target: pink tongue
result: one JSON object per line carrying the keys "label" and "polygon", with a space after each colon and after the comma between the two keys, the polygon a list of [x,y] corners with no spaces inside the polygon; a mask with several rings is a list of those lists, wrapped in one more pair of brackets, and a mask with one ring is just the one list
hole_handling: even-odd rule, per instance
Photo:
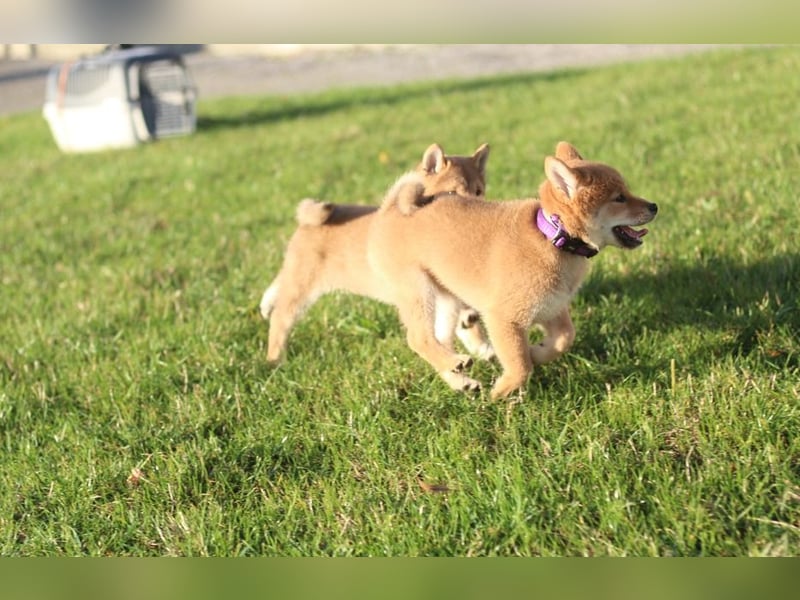
{"label": "pink tongue", "polygon": [[621,226],[621,228],[625,233],[631,237],[638,239],[642,237],[648,233],[648,231],[645,227],[638,231],[630,227],[626,226]]}

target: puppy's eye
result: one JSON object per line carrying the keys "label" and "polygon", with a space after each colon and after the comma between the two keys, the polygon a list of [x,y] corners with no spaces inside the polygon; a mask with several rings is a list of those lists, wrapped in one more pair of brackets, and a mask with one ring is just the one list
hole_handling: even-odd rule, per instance
{"label": "puppy's eye", "polygon": [[624,203],[626,202],[626,198],[624,195],[620,194],[614,200],[615,202]]}

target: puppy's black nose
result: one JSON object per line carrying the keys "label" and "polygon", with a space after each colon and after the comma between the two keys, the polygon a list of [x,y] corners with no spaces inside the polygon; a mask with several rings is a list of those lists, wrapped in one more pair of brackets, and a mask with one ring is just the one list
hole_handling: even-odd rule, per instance
{"label": "puppy's black nose", "polygon": [[657,204],[653,203],[651,203],[648,205],[648,209],[649,209],[651,213],[655,215],[658,211],[658,207]]}

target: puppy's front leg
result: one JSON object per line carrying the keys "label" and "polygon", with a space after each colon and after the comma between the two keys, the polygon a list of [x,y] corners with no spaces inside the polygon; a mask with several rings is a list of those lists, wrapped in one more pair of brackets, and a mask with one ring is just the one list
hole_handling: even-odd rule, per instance
{"label": "puppy's front leg", "polygon": [[533,367],[527,334],[527,327],[506,319],[500,315],[491,313],[484,315],[487,331],[494,347],[497,358],[503,368],[503,372],[494,385],[491,392],[491,399],[501,399],[525,384],[531,372]]}

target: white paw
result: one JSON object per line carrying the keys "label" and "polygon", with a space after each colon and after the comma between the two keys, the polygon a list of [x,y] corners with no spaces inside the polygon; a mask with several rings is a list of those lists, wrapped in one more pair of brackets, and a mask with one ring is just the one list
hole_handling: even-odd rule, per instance
{"label": "white paw", "polygon": [[467,354],[456,354],[454,357],[457,361],[452,370],[455,373],[460,373],[467,369],[471,367],[473,363],[473,357]]}
{"label": "white paw", "polygon": [[466,376],[461,373],[452,371],[447,371],[440,373],[441,376],[451,389],[464,392],[478,392],[481,388],[481,384],[477,381]]}
{"label": "white paw", "polygon": [[475,357],[479,359],[488,361],[492,359],[496,356],[495,352],[491,344],[487,342],[484,342],[478,347],[474,353]]}

